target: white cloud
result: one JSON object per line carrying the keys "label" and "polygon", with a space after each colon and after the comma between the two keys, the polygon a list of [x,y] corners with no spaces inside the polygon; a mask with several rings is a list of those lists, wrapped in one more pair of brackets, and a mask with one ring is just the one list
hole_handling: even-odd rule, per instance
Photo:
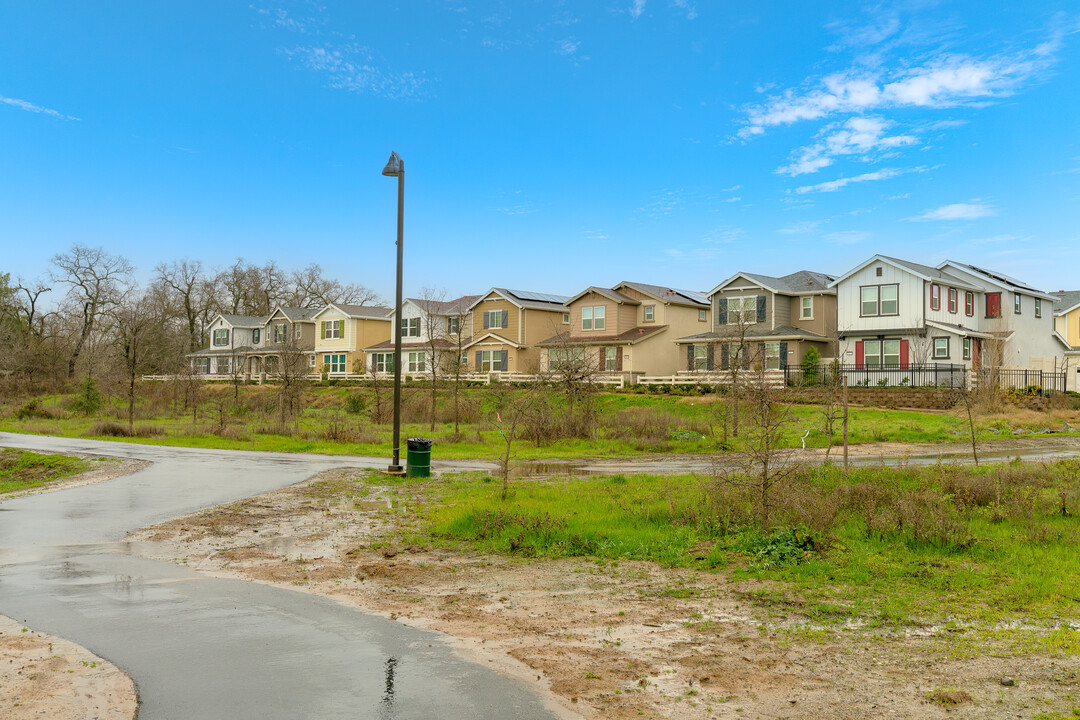
{"label": "white cloud", "polygon": [[575,37],[570,37],[557,42],[556,53],[563,56],[572,56],[576,54],[581,44]]}
{"label": "white cloud", "polygon": [[673,6],[684,12],[687,19],[692,20],[696,19],[698,14],[695,5],[688,0],[671,0]]}
{"label": "white cloud", "polygon": [[371,51],[356,45],[349,45],[341,48],[325,47],[299,47],[281,50],[287,57],[297,61],[310,70],[326,75],[328,85],[333,88],[362,93],[368,92],[396,99],[418,95],[426,79],[411,72],[397,73],[378,67]]}
{"label": "white cloud", "polygon": [[80,120],[80,118],[64,114],[52,109],[36,105],[24,100],[10,98],[0,95],[0,104],[9,105],[28,112],[43,114],[66,120]]}
{"label": "white cloud", "polygon": [[843,155],[855,155],[865,158],[872,153],[882,153],[917,143],[918,139],[912,135],[886,135],[885,131],[892,123],[877,117],[855,117],[838,126],[834,125],[827,127],[823,132],[823,141],[796,151],[796,157],[791,163],[778,169],[778,173],[794,176],[811,173],[833,164],[835,157]]}
{"label": "white cloud", "polygon": [[[834,192],[850,184],[888,179],[903,174],[908,171],[893,169],[885,169],[851,177],[834,180],[813,185],[797,187],[794,193],[801,194],[816,192]],[[921,171],[919,168],[914,171]]]}
{"label": "white cloud", "polygon": [[646,0],[633,0],[632,5],[629,11],[631,17],[635,20],[641,16],[644,11],[646,3]]}
{"label": "white cloud", "polygon": [[739,184],[726,188],[721,189],[721,192],[733,192],[738,190],[742,188],[742,184]]}
{"label": "white cloud", "polygon": [[819,221],[802,221],[790,226],[778,229],[778,232],[785,234],[805,234],[813,231],[822,223]]}
{"label": "white cloud", "polygon": [[732,196],[734,197],[727,198],[722,201],[724,202],[731,203],[741,201],[742,198],[739,196]]}
{"label": "white cloud", "polygon": [[972,220],[997,214],[992,206],[976,201],[968,203],[958,203],[945,205],[935,209],[926,211],[920,215],[907,219],[915,221],[933,221]]}

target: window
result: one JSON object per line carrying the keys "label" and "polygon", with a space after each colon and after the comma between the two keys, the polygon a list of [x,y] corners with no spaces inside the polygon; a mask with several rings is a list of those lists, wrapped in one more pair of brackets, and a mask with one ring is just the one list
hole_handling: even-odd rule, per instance
{"label": "window", "polygon": [[767,369],[779,369],[780,365],[780,343],[765,343],[765,365]]}
{"label": "window", "polygon": [[346,371],[346,354],[323,354],[323,366],[331,373],[342,373]]}
{"label": "window", "polygon": [[757,296],[751,296],[740,298],[729,298],[727,302],[728,312],[728,324],[737,324],[741,322],[757,322],[764,319],[757,317]]}
{"label": "window", "polygon": [[619,347],[605,347],[604,368],[606,372],[613,372],[617,370]]}
{"label": "window", "polygon": [[549,351],[549,364],[552,369],[561,370],[567,370],[584,362],[585,356],[585,352],[584,348],[557,348]]}
{"label": "window", "polygon": [[971,339],[966,337],[962,339],[962,358],[965,360],[971,360]]}
{"label": "window", "polygon": [[504,350],[495,350],[491,351],[479,351],[480,361],[477,371],[484,373],[501,371],[506,363],[508,351]]}
{"label": "window", "polygon": [[898,284],[889,285],[880,285],[864,286],[860,288],[861,294],[861,316],[898,315]]}
{"label": "window", "polygon": [[284,323],[279,323],[274,325],[274,342],[277,343],[285,342],[287,340],[288,332],[288,326]]}
{"label": "window", "polygon": [[260,344],[261,338],[261,329],[252,329],[252,344],[256,345]]}
{"label": "window", "polygon": [[882,267],[876,267],[875,270],[875,275],[878,277],[882,277],[883,273],[883,271]]}
{"label": "window", "polygon": [[420,351],[418,352],[408,352],[406,359],[406,371],[413,373],[426,371],[426,352]]}
{"label": "window", "polygon": [[936,284],[930,284],[930,306],[931,310],[940,310],[940,286]]}
{"label": "window", "polygon": [[900,340],[866,340],[864,344],[864,364],[867,368],[890,367],[900,367],[900,354],[901,344]]}
{"label": "window", "polygon": [[707,318],[707,311],[703,309],[700,309],[698,315],[698,322],[706,322]]}
{"label": "window", "polygon": [[591,307],[582,307],[582,330],[602,330],[606,328],[606,321],[605,316],[606,310],[605,306],[595,306]]}
{"label": "window", "polygon": [[948,288],[948,311],[953,314],[958,313],[958,291],[954,288]]}
{"label": "window", "polygon": [[1001,318],[1001,292],[996,293],[988,293],[985,295],[986,301],[986,318]]}
{"label": "window", "polygon": [[209,374],[210,370],[210,358],[206,357],[201,358],[196,358],[195,365],[196,372],[200,374]]}
{"label": "window", "polygon": [[493,328],[504,329],[508,327],[508,311],[504,310],[498,310],[494,311],[484,311],[483,316],[483,329],[489,329]]}
{"label": "window", "polygon": [[949,359],[949,337],[938,337],[933,339],[933,355],[934,359]]}
{"label": "window", "polygon": [[1022,310],[1022,296],[1018,293],[1014,293],[1014,314],[1021,314]]}
{"label": "window", "polygon": [[394,371],[394,353],[376,353],[372,355],[372,371],[378,373],[389,373]]}
{"label": "window", "polygon": [[330,320],[322,322],[322,338],[327,339],[340,339],[342,336],[341,332],[342,328],[342,320]]}
{"label": "window", "polygon": [[313,368],[316,367],[317,360],[317,356],[313,353],[309,356],[309,366]]}
{"label": "window", "polygon": [[414,317],[412,318],[403,318],[401,328],[401,337],[420,337],[420,317]]}
{"label": "window", "polygon": [[694,370],[708,370],[708,347],[705,345],[694,345]]}
{"label": "window", "polygon": [[965,293],[965,315],[969,317],[974,316],[975,298],[974,292],[969,291]]}
{"label": "window", "polygon": [[231,374],[231,358],[225,357],[221,357],[217,359],[217,372],[220,374]]}
{"label": "window", "polygon": [[649,323],[654,322],[654,317],[655,305],[645,305],[643,308],[644,318],[644,322]]}
{"label": "window", "polygon": [[570,322],[570,314],[568,313],[563,313],[562,318],[563,325],[564,324],[569,324]]}
{"label": "window", "polygon": [[459,333],[460,329],[460,317],[448,317],[447,320],[447,333],[451,335],[455,335]]}
{"label": "window", "polygon": [[213,346],[224,346],[228,345],[229,339],[229,329],[213,330]]}
{"label": "window", "polygon": [[813,318],[813,296],[805,296],[801,298],[800,320],[801,319],[805,320]]}
{"label": "window", "polygon": [[1035,297],[1034,302],[1034,308],[1035,318],[1042,318],[1041,305],[1041,299]]}

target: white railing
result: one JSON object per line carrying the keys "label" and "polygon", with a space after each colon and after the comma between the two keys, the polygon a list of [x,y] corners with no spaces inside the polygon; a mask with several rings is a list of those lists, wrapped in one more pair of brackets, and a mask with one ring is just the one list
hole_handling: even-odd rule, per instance
{"label": "white railing", "polygon": [[[731,385],[734,381],[732,374],[726,371],[681,371],[674,375],[662,376],[642,376],[637,379],[638,384],[649,386],[658,385],[689,386],[706,386]],[[747,370],[738,374],[738,381],[747,385],[761,381],[770,387],[782,387],[784,383],[784,376],[781,370],[767,370],[763,373]]]}

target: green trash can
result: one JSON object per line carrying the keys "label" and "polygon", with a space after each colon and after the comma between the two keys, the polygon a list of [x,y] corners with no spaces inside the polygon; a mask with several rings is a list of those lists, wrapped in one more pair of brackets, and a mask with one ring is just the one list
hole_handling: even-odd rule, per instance
{"label": "green trash can", "polygon": [[425,438],[408,438],[407,443],[407,458],[406,475],[410,477],[430,477],[430,463],[432,440]]}

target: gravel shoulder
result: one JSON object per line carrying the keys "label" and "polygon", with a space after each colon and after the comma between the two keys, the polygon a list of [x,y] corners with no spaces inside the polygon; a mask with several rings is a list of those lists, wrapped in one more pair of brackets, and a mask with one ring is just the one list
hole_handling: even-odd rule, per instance
{"label": "gravel shoulder", "polygon": [[62,639],[28,629],[11,618],[0,616],[0,690],[4,720],[84,720],[99,719],[134,720],[137,715],[137,695],[131,678],[117,667],[79,646]]}
{"label": "gravel shoulder", "polygon": [[566,713],[605,718],[937,718],[958,714],[970,718],[1069,717],[1080,703],[1080,663],[1076,654],[1023,654],[952,628],[880,629],[811,626],[799,612],[799,600],[780,606],[763,601],[759,586],[735,582],[721,573],[659,567],[651,563],[521,559],[466,553],[402,544],[398,532],[416,521],[411,509],[425,501],[424,486],[368,487],[360,496],[343,496],[340,491],[360,473],[337,469],[288,488],[180,518],[130,534],[136,552],[155,559],[174,561],[214,575],[227,575],[328,596],[411,625],[440,631],[456,638],[465,655],[533,683],[538,690],[552,693]]}

